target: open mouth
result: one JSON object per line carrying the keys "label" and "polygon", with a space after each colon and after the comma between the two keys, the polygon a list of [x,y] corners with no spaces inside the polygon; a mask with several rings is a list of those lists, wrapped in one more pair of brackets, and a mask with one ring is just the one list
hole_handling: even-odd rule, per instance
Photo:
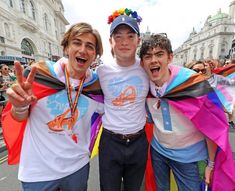
{"label": "open mouth", "polygon": [[83,58],[77,57],[76,58],[77,62],[80,64],[85,64],[85,63],[87,60]]}
{"label": "open mouth", "polygon": [[160,68],[159,66],[155,66],[155,67],[150,68],[150,70],[152,73],[159,72]]}

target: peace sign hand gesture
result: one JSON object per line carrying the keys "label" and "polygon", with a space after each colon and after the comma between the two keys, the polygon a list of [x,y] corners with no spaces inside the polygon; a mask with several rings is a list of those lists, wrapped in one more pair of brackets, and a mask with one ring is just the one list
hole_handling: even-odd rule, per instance
{"label": "peace sign hand gesture", "polygon": [[15,61],[14,65],[16,74],[16,83],[15,83],[9,88],[8,88],[6,92],[8,96],[9,102],[11,102],[14,107],[17,108],[23,107],[29,105],[37,100],[36,96],[33,95],[32,88],[32,84],[34,80],[36,72],[36,67],[34,66],[32,66],[31,70],[26,80],[23,79],[23,69],[20,63],[21,62]]}

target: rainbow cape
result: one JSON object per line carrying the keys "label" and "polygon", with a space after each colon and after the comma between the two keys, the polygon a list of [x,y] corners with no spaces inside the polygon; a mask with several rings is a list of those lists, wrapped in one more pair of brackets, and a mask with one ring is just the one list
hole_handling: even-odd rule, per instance
{"label": "rainbow cape", "polygon": [[[228,113],[232,113],[235,103],[235,83],[231,84],[222,84],[218,82],[216,86],[215,92],[216,92],[219,98],[223,104],[224,108]],[[212,72],[216,75],[220,75],[225,77],[229,80],[235,80],[235,64],[230,64],[224,67],[220,67]]]}
{"label": "rainbow cape", "polygon": [[213,73],[224,76],[225,77],[232,78],[230,79],[235,79],[235,64],[228,64],[227,66],[218,68],[215,70],[213,70]]}
{"label": "rainbow cape", "polygon": [[[25,129],[27,120],[20,122],[13,119],[10,113],[12,105],[8,102],[2,114],[2,126],[4,139],[8,150],[8,164],[12,165],[19,163],[21,148]],[[40,62],[36,65],[37,71],[33,84],[33,94],[39,99],[44,98],[42,97],[48,96],[64,89],[65,89],[65,84],[60,81],[53,75],[52,66],[54,62]],[[99,102],[103,102],[103,96],[98,79],[96,74],[92,74],[92,79],[88,82],[84,83],[82,93],[84,95]],[[92,124],[91,135],[91,142],[90,151],[92,152],[94,145],[95,140],[99,131],[101,123],[101,118],[98,114],[94,113],[91,120]],[[27,68],[24,72],[24,77],[27,77],[30,71],[30,68]]]}
{"label": "rainbow cape", "polygon": [[[176,108],[180,112],[192,122],[197,129],[210,139],[216,143],[218,147],[216,156],[215,161],[215,165],[212,182],[212,191],[235,191],[235,168],[231,148],[228,137],[228,125],[221,101],[220,100],[217,95],[204,76],[197,74],[191,70],[181,67],[170,65],[172,77],[166,88],[164,95],[159,99],[167,99],[169,104]],[[152,97],[147,99],[153,99]],[[209,117],[205,117],[209,115],[210,113]],[[148,191],[152,189],[146,190]]]}

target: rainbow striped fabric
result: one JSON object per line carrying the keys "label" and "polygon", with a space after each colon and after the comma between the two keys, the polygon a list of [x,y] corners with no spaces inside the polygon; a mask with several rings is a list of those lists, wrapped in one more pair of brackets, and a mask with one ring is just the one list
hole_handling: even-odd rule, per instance
{"label": "rainbow striped fabric", "polygon": [[212,191],[231,191],[235,190],[235,168],[230,144],[228,138],[228,123],[224,112],[224,108],[217,94],[203,75],[197,74],[191,70],[181,67],[170,65],[171,71],[171,79],[167,86],[164,94],[162,98],[168,99],[168,103],[175,108],[191,121],[198,130],[202,132],[205,136],[214,141],[217,145],[218,149],[215,161],[215,167],[213,177],[212,187]]}

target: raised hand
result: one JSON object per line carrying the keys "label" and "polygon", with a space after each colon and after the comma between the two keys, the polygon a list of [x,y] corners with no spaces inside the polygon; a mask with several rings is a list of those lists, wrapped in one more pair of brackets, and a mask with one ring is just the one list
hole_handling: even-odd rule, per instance
{"label": "raised hand", "polygon": [[36,72],[36,67],[34,66],[32,66],[31,70],[26,80],[23,79],[23,69],[20,63],[21,62],[15,61],[14,65],[15,67],[16,79],[16,83],[15,83],[9,88],[8,88],[6,92],[8,96],[9,101],[11,102],[13,106],[18,107],[22,107],[28,105],[29,105],[33,102],[35,102],[37,98],[33,95],[32,88],[32,84],[34,80]]}

